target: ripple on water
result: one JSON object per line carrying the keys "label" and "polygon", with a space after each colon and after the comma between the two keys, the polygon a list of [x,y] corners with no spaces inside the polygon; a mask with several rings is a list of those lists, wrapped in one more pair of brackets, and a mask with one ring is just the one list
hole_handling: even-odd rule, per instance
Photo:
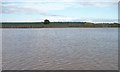
{"label": "ripple on water", "polygon": [[[47,69],[45,68],[52,69],[54,68],[59,69],[65,69],[73,67],[73,69],[87,69],[88,66],[89,68],[90,69],[98,69],[96,68],[103,69],[110,69],[114,70],[117,69],[118,60],[117,58],[118,52],[117,47],[118,49],[118,33],[117,29],[111,28],[67,28],[54,28],[56,29],[50,28],[42,28],[38,29],[11,29],[3,29],[2,33],[3,45],[2,51],[3,51],[3,69],[9,70],[12,69]],[[94,66],[95,64],[95,68],[90,66]],[[99,63],[99,65],[97,64],[94,63]],[[80,64],[78,63],[82,63],[82,65]],[[9,60],[9,64],[8,62]]]}

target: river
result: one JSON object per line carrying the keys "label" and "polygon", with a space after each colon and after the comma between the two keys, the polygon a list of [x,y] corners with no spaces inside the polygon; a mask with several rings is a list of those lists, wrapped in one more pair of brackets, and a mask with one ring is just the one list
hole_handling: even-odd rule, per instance
{"label": "river", "polygon": [[5,28],[7,29],[2,29],[2,69],[5,70],[118,70],[118,29],[116,28],[33,28],[19,29],[13,29]]}

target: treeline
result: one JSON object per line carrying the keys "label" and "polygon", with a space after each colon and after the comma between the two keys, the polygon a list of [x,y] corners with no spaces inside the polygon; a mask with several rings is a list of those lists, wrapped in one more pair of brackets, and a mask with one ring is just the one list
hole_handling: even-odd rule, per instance
{"label": "treeline", "polygon": [[116,23],[99,23],[85,22],[50,22],[47,24],[43,22],[5,22],[1,23],[0,27],[3,28],[53,28],[66,27],[120,27],[120,24]]}

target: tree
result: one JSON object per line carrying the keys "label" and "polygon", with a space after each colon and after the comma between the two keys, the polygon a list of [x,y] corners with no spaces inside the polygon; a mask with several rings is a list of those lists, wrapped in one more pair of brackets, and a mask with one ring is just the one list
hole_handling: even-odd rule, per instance
{"label": "tree", "polygon": [[44,22],[44,24],[49,24],[51,22],[47,19],[45,19]]}

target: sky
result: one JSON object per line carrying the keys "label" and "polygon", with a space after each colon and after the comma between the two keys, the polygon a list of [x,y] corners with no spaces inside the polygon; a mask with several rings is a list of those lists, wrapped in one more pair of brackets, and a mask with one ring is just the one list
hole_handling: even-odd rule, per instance
{"label": "sky", "polygon": [[72,22],[103,22],[101,23],[110,22],[118,22],[118,1],[120,0],[0,0],[1,1],[0,8],[0,22],[41,22],[45,20],[46,19],[48,19],[53,22]]}

